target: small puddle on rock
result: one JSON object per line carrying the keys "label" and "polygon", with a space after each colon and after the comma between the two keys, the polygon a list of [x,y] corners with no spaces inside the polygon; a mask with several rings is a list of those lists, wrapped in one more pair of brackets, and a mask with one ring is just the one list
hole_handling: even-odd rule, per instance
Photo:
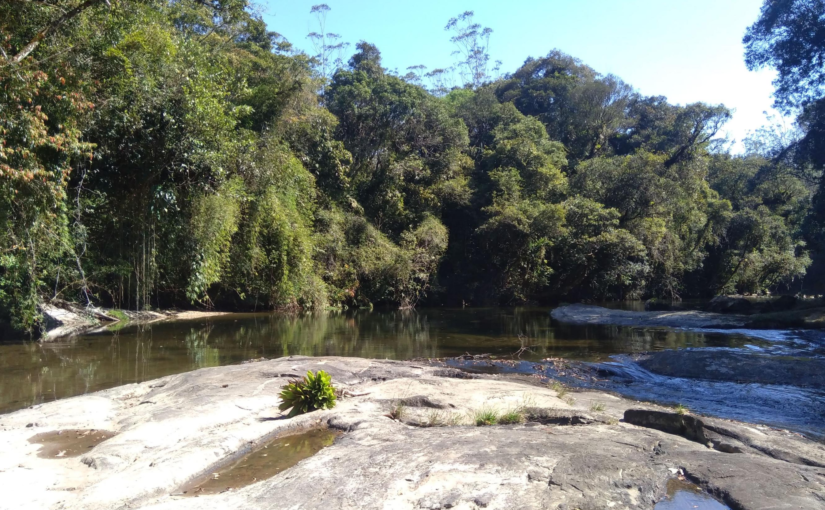
{"label": "small puddle on rock", "polygon": [[340,433],[325,429],[314,429],[303,433],[278,438],[242,457],[234,463],[186,485],[181,492],[184,496],[194,496],[216,494],[244,487],[273,476],[307,458],[333,443]]}
{"label": "small puddle on rock", "polygon": [[730,510],[729,507],[719,502],[703,491],[700,487],[688,482],[676,479],[670,479],[667,485],[667,498],[654,505],[654,510]]}
{"label": "small puddle on rock", "polygon": [[96,430],[71,429],[65,430],[41,433],[29,438],[30,443],[43,445],[38,452],[38,457],[45,458],[59,458],[80,456],[101,443],[116,435],[115,433],[102,430]]}

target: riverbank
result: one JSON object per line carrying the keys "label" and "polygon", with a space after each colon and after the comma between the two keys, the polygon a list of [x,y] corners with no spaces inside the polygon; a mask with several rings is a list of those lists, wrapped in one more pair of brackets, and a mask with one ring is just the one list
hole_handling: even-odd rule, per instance
{"label": "riverbank", "polygon": [[229,312],[168,310],[164,311],[136,311],[117,309],[108,309],[92,307],[87,308],[65,301],[56,301],[49,303],[43,303],[39,308],[42,315],[45,329],[40,338],[44,342],[50,342],[73,336],[87,334],[120,328],[129,324],[147,324],[165,320],[184,320],[199,319],[227,315]]}
{"label": "riverbank", "polygon": [[[724,420],[703,418],[700,423],[657,406],[645,405],[602,392],[553,389],[530,378],[469,374],[449,368],[415,363],[343,358],[292,357],[195,371],[36,406],[0,417],[0,485],[7,487],[0,508],[99,509],[136,508],[159,510],[246,508],[650,508],[665,495],[668,480],[681,476],[697,484],[733,508],[820,508],[825,500],[825,448],[794,433]],[[269,479],[217,495],[186,499],[178,492],[188,481],[215,470],[273,436],[311,427],[328,427],[344,433],[333,445]],[[279,388],[290,379],[319,368],[331,373],[335,386],[347,392],[334,409],[287,419],[277,411]],[[102,430],[115,434],[77,458],[39,458],[31,436],[68,429]],[[485,427],[471,425],[479,411],[503,413],[517,409],[525,422]]]}

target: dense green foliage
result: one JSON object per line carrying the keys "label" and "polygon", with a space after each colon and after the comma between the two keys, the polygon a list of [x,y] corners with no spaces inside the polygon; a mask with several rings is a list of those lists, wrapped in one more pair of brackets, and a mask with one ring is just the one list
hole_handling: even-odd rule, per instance
{"label": "dense green foliage", "polygon": [[292,381],[281,390],[280,397],[282,402],[279,406],[280,411],[291,410],[288,416],[291,417],[313,411],[333,408],[336,403],[335,390],[331,383],[331,376],[324,371],[318,371],[315,375],[310,370],[302,380]]}
{"label": "dense green foliage", "polygon": [[[825,52],[825,3],[821,0],[765,0],[760,17],[748,30],[744,38],[747,65],[751,70],[770,66],[777,71],[775,98],[776,106],[785,113],[796,116],[796,129],[793,136],[779,143],[767,144],[769,156],[791,168],[790,173],[816,188],[810,211],[803,225],[804,237],[810,247],[817,251],[818,263],[815,273],[821,278],[825,271],[825,188],[823,173],[825,167],[825,62],[822,57]],[[825,285],[820,280],[818,291],[825,291]]]}
{"label": "dense green foliage", "polygon": [[377,47],[361,41],[347,64],[332,58],[346,46],[323,30],[326,5],[313,8],[322,28],[311,40],[320,46],[312,57],[295,50],[259,18],[244,0],[148,0],[31,2],[16,0],[0,3],[0,318],[26,331],[37,327],[37,303],[54,297],[132,309],[174,306],[198,306],[245,310],[417,304],[508,304],[569,298],[585,299],[702,296],[723,292],[760,292],[794,284],[810,265],[809,246],[822,239],[810,210],[822,163],[819,144],[821,70],[794,64],[816,50],[819,39],[787,39],[794,13],[823,8],[821,1],[767,2],[762,20],[748,32],[749,64],[779,66],[782,98],[803,97],[801,122],[807,134],[788,158],[783,144],[754,139],[747,155],[729,155],[714,137],[731,114],[724,106],[671,104],[663,97],[645,97],[613,75],[603,75],[558,50],[530,60],[513,73],[495,79],[489,69],[489,29],[478,26],[469,11],[448,22],[466,86],[424,88],[415,72],[403,77],[384,69]]}

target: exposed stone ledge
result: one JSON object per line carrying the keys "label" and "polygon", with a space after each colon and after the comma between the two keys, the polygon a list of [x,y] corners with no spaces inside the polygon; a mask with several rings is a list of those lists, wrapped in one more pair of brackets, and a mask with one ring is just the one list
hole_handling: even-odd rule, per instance
{"label": "exposed stone ledge", "polygon": [[[358,359],[292,357],[233,366],[209,368],[37,406],[0,417],[0,486],[4,487],[1,509],[149,509],[153,510],[391,508],[483,508],[650,509],[664,494],[666,481],[680,471],[736,509],[822,508],[825,490],[825,447],[791,433],[722,420],[701,418],[704,437],[711,440],[711,447],[679,435],[620,421],[628,409],[666,410],[597,392],[569,392],[575,400],[561,400],[553,389],[524,384],[503,376],[479,376],[470,380],[443,376],[445,369],[409,363]],[[335,444],[274,477],[232,492],[196,498],[172,497],[184,483],[225,463],[256,444],[292,428],[322,425],[347,431]],[[334,409],[286,419],[277,410],[279,388],[293,375],[321,369],[331,373],[334,383],[349,394]],[[77,459],[40,459],[28,437],[54,429],[106,429],[118,434]],[[469,414],[484,407],[501,411],[527,407],[527,424],[479,427],[467,425]],[[386,415],[400,402],[407,406],[404,419],[394,420]],[[441,426],[430,427],[436,412],[442,415]]]}

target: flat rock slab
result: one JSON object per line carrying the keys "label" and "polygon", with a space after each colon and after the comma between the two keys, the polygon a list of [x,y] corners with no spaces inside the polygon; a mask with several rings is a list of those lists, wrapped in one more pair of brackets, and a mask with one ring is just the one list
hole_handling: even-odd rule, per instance
{"label": "flat rock slab", "polygon": [[[372,509],[456,508],[649,509],[665,495],[667,481],[681,472],[735,509],[822,509],[825,502],[825,451],[823,446],[791,433],[722,420],[703,419],[703,426],[743,453],[726,453],[679,435],[619,421],[629,408],[658,410],[605,393],[573,391],[562,401],[554,390],[493,375],[459,380],[451,370],[412,363],[344,358],[292,357],[241,365],[209,368],[50,403],[0,417],[0,509],[107,509],[199,510],[222,509]],[[188,481],[213,472],[269,439],[287,431],[324,425],[344,433],[334,444],[273,477],[232,492],[193,498],[176,496]],[[335,408],[287,419],[277,411],[279,388],[290,379],[321,368],[331,374],[334,384],[348,393]],[[67,429],[105,430],[116,434],[78,458],[38,458],[38,446],[28,441],[33,435]],[[479,427],[470,425],[473,413],[484,408],[501,412],[529,407],[531,416],[576,416],[576,420],[539,420],[518,425]],[[405,411],[397,420],[387,416],[402,401]]]}
{"label": "flat rock slab", "polygon": [[584,325],[608,325],[650,327],[665,327],[698,329],[711,328],[728,329],[744,327],[748,320],[746,316],[721,314],[701,311],[650,311],[640,312],[610,309],[591,305],[574,304],[555,308],[550,315],[559,322]]}

